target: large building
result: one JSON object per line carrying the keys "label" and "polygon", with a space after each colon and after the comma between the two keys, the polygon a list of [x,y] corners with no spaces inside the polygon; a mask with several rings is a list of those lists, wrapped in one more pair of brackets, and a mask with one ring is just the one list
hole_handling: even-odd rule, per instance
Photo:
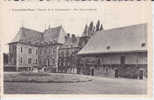
{"label": "large building", "polygon": [[117,28],[106,30],[99,31],[94,34],[89,40],[87,44],[80,50],[78,54],[80,58],[81,59],[79,65],[80,63],[81,68],[80,73],[86,74],[89,75],[101,76],[110,77],[122,77],[137,78],[142,79],[147,77],[147,24],[137,24],[139,25],[135,25]]}
{"label": "large building", "polygon": [[142,79],[147,77],[147,24],[139,24],[137,25],[127,26],[123,27],[105,30],[100,30],[92,34],[94,35],[89,35],[78,37],[73,34],[71,35],[65,32],[62,26],[59,26],[54,28],[50,28],[50,27],[43,32],[39,32],[34,30],[23,27],[21,27],[19,31],[12,41],[9,44],[9,53],[4,55],[4,71],[37,71],[39,70],[51,72],[74,73],[82,74],[99,76],[108,77],[120,77],[137,78]]}
{"label": "large building", "polygon": [[56,72],[58,69],[58,50],[60,46],[64,43],[66,34],[62,26],[57,26],[59,27],[51,28],[50,27],[43,32],[39,32],[34,30],[23,27],[21,27],[19,31],[14,38],[9,44],[9,49],[8,60],[9,58],[8,65],[6,66],[4,66],[4,70],[7,71],[13,70],[14,71],[32,71],[36,69],[40,69],[45,71]]}

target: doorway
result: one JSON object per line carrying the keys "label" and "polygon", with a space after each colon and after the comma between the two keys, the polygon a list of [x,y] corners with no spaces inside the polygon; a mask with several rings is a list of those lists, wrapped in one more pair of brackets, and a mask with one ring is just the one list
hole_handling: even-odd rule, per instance
{"label": "doorway", "polygon": [[115,69],[115,78],[118,78],[118,73],[119,75],[118,69]]}
{"label": "doorway", "polygon": [[91,69],[91,75],[94,76],[94,69]]}
{"label": "doorway", "polygon": [[143,70],[140,70],[139,73],[139,79],[142,80],[144,75],[144,74]]}

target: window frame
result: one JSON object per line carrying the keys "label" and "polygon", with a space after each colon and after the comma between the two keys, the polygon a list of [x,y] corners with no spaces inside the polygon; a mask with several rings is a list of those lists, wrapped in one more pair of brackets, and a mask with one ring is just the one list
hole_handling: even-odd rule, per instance
{"label": "window frame", "polygon": [[28,58],[28,64],[32,64],[32,58]]}
{"label": "window frame", "polygon": [[23,52],[23,48],[22,47],[20,48],[21,54]]}
{"label": "window frame", "polygon": [[126,64],[126,56],[121,56],[120,59],[120,64]]}
{"label": "window frame", "polygon": [[29,54],[32,54],[32,48],[29,48],[28,51]]}
{"label": "window frame", "polygon": [[20,62],[22,65],[23,60],[21,56],[20,58]]}

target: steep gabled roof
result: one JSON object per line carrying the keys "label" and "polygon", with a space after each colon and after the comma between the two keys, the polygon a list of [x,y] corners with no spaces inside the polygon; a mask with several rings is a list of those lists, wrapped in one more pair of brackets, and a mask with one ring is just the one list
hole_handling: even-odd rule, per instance
{"label": "steep gabled roof", "polygon": [[17,34],[16,35],[10,43],[22,42],[23,43],[38,44],[36,45],[43,44],[41,45],[45,44],[54,43],[58,43],[62,44],[61,43],[63,44],[65,40],[65,36],[66,34],[63,28],[61,27],[63,26],[59,26],[54,28],[49,28],[47,29],[43,32],[39,32],[35,30],[26,28],[25,27],[21,27]]}
{"label": "steep gabled roof", "polygon": [[42,39],[42,35],[44,35],[42,33],[34,30],[23,27],[22,26],[16,35],[10,43],[19,42],[19,41],[26,42],[32,42],[37,40],[37,41]]}
{"label": "steep gabled roof", "polygon": [[100,31],[96,33],[93,37],[91,37],[87,44],[82,48],[78,54],[80,55],[89,54],[109,53],[124,52],[141,51],[146,51],[147,49],[147,24],[137,24],[139,25],[135,25],[123,27],[117,28],[106,30]]}
{"label": "steep gabled roof", "polygon": [[44,31],[44,37],[45,41],[49,42],[50,41],[54,41],[58,43],[64,43],[65,39],[66,32],[64,30],[62,26],[57,26],[59,27],[49,28]]}

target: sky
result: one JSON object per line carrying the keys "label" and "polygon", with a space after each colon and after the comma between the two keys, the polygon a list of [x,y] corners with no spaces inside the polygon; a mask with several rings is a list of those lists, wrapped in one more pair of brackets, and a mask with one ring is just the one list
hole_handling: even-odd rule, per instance
{"label": "sky", "polygon": [[[0,9],[0,19],[1,25],[0,29],[1,41],[0,39],[2,53],[3,52],[8,52],[8,47],[7,43],[9,43],[15,36],[19,30],[19,28],[23,26],[24,27],[40,31],[43,32],[50,24],[50,27],[55,27],[61,25],[63,26],[64,30],[68,33],[79,35],[81,35],[84,29],[85,24],[89,24],[92,20],[96,25],[97,20],[101,20],[100,21],[103,25],[104,29],[109,29],[113,28],[126,26],[136,24],[144,23],[148,23],[149,19],[147,7],[149,7],[148,2],[147,4],[140,2],[135,3],[129,2],[125,3],[121,2],[122,3],[113,2],[115,3],[108,2],[98,3],[94,2],[96,3],[86,3],[88,4],[80,3],[28,3],[3,3]],[[19,9],[26,9],[26,11],[19,11]],[[34,11],[30,11],[30,9],[34,9]],[[50,11],[46,10],[50,8]],[[64,9],[62,10],[59,9]]]}

